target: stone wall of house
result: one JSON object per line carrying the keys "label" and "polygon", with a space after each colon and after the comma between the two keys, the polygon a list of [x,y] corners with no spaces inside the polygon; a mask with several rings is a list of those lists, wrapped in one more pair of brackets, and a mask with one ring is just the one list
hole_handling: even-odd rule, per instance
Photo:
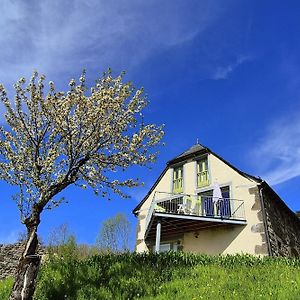
{"label": "stone wall of house", "polygon": [[251,206],[251,210],[256,212],[259,222],[251,226],[251,232],[255,234],[259,234],[261,238],[261,242],[256,245],[255,246],[255,254],[260,255],[268,255],[269,253],[268,249],[266,233],[264,224],[262,207],[260,198],[259,189],[257,186],[249,189],[249,193],[254,196],[255,201],[252,207]]}
{"label": "stone wall of house", "polygon": [[[18,263],[24,249],[24,245],[23,241],[18,243],[12,244],[0,244],[0,280],[4,279],[11,276],[14,276]],[[38,251],[39,255],[42,255],[44,252],[44,250],[41,246]]]}
{"label": "stone wall of house", "polygon": [[268,235],[269,245],[271,251],[271,255],[276,256],[300,256],[300,220],[286,205],[279,197],[276,193],[267,186],[262,188],[262,200],[263,200],[266,218],[266,226],[268,231]]}

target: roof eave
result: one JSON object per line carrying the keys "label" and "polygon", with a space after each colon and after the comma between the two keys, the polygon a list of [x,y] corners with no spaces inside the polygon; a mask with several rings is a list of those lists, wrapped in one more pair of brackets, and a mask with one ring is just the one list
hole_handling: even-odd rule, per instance
{"label": "roof eave", "polygon": [[158,183],[165,174],[169,167],[167,166],[166,166],[159,176],[150,189],[146,195],[141,201],[132,211],[132,213],[136,216],[139,210],[144,203],[150,195],[157,185]]}

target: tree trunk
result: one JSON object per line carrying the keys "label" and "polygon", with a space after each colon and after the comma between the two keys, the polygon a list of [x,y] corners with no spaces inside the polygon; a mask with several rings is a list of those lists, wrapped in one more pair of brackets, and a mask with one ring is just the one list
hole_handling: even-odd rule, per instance
{"label": "tree trunk", "polygon": [[9,299],[12,300],[31,300],[33,296],[35,289],[35,283],[40,263],[40,258],[37,254],[38,241],[37,234],[37,229],[39,222],[39,217],[32,219],[31,217],[26,224],[27,228],[28,236],[26,243],[25,249],[19,262],[18,266],[15,280],[12,292]]}

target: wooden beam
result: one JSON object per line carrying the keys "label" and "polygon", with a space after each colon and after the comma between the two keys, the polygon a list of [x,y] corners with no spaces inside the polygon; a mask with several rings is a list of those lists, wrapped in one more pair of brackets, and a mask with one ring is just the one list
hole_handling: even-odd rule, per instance
{"label": "wooden beam", "polygon": [[[212,224],[210,223],[207,225],[208,224],[200,226],[198,225],[182,226],[182,229],[180,230],[172,228],[166,228],[166,225],[161,232],[161,236],[162,238],[166,238],[167,236],[176,235],[189,232],[196,231],[200,231],[205,229],[223,227],[228,226],[228,225],[216,223]],[[152,230],[150,230],[146,240],[151,240],[155,239],[155,233],[154,229]]]}
{"label": "wooden beam", "polygon": [[221,223],[236,224],[240,224],[242,225],[247,224],[246,220],[228,219],[229,218],[214,217],[200,216],[190,215],[172,214],[159,212],[155,212],[154,215],[154,216],[171,218],[176,219],[202,221],[216,222]]}

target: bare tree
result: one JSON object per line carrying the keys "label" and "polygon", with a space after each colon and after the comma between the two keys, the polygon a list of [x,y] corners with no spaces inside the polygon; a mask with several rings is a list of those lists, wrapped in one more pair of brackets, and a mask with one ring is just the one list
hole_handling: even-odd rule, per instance
{"label": "bare tree", "polygon": [[129,251],[129,238],[131,229],[130,228],[130,224],[126,216],[126,215],[120,213],[108,219],[102,223],[99,234],[97,238],[97,245],[101,251],[115,252],[122,251]]}
{"label": "bare tree", "polygon": [[64,246],[68,244],[71,241],[75,246],[76,242],[76,238],[75,235],[70,232],[69,227],[67,223],[63,223],[57,227],[52,230],[49,235],[48,242],[47,253],[51,256],[49,257],[53,257],[62,250]]}
{"label": "bare tree", "polygon": [[98,249],[94,246],[85,244],[78,244],[75,234],[70,231],[68,224],[63,223],[51,231],[48,238],[48,244],[46,248],[46,252],[48,259],[52,259],[56,260],[57,258],[61,258],[65,260],[70,259],[72,260],[77,259],[84,259],[90,256],[95,255],[99,253]]}
{"label": "bare tree", "polygon": [[46,209],[51,209],[63,202],[64,198],[57,198],[58,194],[70,185],[75,184],[85,187],[90,186],[96,194],[106,196],[111,191],[125,197],[122,187],[133,187],[139,184],[138,180],[128,179],[121,181],[114,178],[116,170],[124,170],[133,165],[144,165],[155,160],[157,154],[156,149],[163,135],[162,127],[151,124],[145,125],[142,111],[148,103],[141,89],[135,89],[130,82],[124,82],[124,73],[114,78],[109,69],[88,92],[84,71],[77,84],[73,78],[70,82],[68,92],[57,92],[53,82],[49,81],[49,89],[44,89],[45,76],[39,76],[36,71],[27,84],[23,77],[15,85],[15,94],[14,101],[10,100],[3,86],[0,84],[0,98],[6,109],[5,117],[8,125],[0,128],[0,178],[10,184],[19,186],[19,194],[14,197],[21,214],[21,220],[27,228],[27,242],[19,264],[13,289],[10,299],[31,299],[34,292],[36,278],[39,266],[40,260],[36,253],[38,243],[37,232],[42,212]]}

